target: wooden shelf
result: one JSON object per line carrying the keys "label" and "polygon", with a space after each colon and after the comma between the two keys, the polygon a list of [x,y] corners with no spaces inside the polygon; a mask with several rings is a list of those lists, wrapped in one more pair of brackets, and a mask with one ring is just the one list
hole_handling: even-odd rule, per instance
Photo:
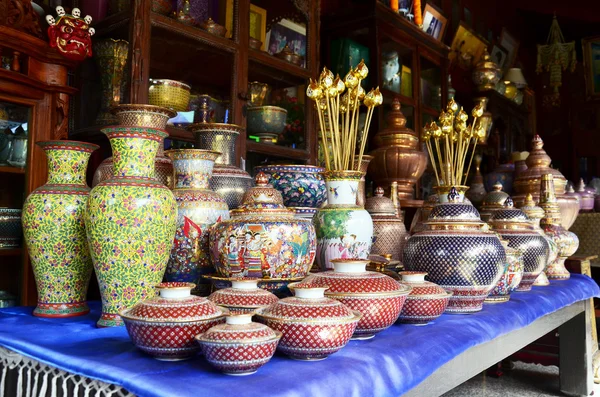
{"label": "wooden shelf", "polygon": [[22,248],[0,248],[0,257],[3,256],[16,256],[21,255],[22,251]]}
{"label": "wooden shelf", "polygon": [[415,102],[414,98],[406,96],[401,94],[384,88],[380,88],[380,90],[383,95],[385,99],[389,99],[390,101],[397,97],[402,105],[411,106],[415,107]]}
{"label": "wooden shelf", "polygon": [[248,152],[252,152],[261,154],[266,155],[270,155],[276,157],[285,157],[296,160],[310,160],[310,154],[308,151],[301,149],[296,149],[288,147],[276,145],[276,144],[261,143],[250,140],[246,140],[246,148]]}
{"label": "wooden shelf", "polygon": [[283,72],[305,80],[313,76],[310,70],[306,68],[298,66],[284,60],[275,57],[264,51],[249,49],[248,54],[249,60],[276,70],[281,74]]}
{"label": "wooden shelf", "polygon": [[102,37],[109,36],[114,38],[113,32],[119,29],[123,28],[127,28],[131,15],[131,10],[127,10],[109,16],[97,23],[93,23],[93,26],[96,31],[95,39]]}
{"label": "wooden shelf", "polygon": [[14,167],[10,166],[0,166],[0,173],[22,174],[25,174],[25,168]]}
{"label": "wooden shelf", "polygon": [[167,125],[166,130],[169,134],[169,139],[171,139],[188,142],[194,142],[194,137],[193,133],[183,128],[181,128],[173,126],[168,126]]}
{"label": "wooden shelf", "polygon": [[[233,40],[211,34],[199,28],[185,25],[170,17],[153,12],[150,13],[150,18],[152,26],[175,35],[179,36],[180,39],[186,39],[212,47],[221,51],[224,51],[232,53],[236,51],[239,46]],[[161,35],[165,35],[165,33],[161,31]],[[188,54],[179,54],[184,56]]]}
{"label": "wooden shelf", "polygon": [[441,111],[437,109],[430,107],[426,105],[422,104],[421,107],[422,111],[435,117],[439,116]]}

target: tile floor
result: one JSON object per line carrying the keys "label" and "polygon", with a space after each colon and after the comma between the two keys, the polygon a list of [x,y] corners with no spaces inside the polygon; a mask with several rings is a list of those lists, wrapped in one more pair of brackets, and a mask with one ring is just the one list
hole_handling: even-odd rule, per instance
{"label": "tile floor", "polygon": [[[451,391],[443,395],[443,397],[529,397],[564,396],[560,391],[559,386],[558,367],[554,366],[549,366],[545,367],[540,365],[516,362],[514,369],[504,372],[503,376],[496,378],[487,376],[483,373],[473,378]],[[594,396],[600,396],[600,385],[594,384]]]}

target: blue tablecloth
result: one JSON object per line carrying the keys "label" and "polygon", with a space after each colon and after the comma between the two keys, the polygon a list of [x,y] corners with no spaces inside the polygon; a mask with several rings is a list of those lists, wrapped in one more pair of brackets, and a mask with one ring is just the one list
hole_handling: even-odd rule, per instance
{"label": "blue tablecloth", "polygon": [[596,283],[586,276],[573,275],[569,281],[553,282],[549,287],[536,287],[529,293],[514,293],[509,302],[502,304],[486,304],[482,312],[471,315],[444,315],[432,324],[425,326],[396,325],[368,341],[352,341],[341,351],[320,362],[299,362],[277,355],[254,375],[241,378],[223,375],[211,368],[201,357],[181,362],[161,362],[144,355],[132,345],[124,328],[97,329],[94,324],[99,316],[99,304],[95,301],[90,304],[92,311],[89,315],[72,319],[46,319],[33,317],[31,307],[19,307],[0,310],[0,345],[42,362],[69,372],[119,385],[140,396],[247,396],[324,396],[397,396],[417,385],[443,364],[471,347],[527,325],[541,317],[581,300],[600,295],[600,291]]}

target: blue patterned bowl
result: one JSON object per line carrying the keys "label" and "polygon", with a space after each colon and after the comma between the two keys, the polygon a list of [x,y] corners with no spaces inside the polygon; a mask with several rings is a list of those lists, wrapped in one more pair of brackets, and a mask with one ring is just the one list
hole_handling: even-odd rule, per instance
{"label": "blue patterned bowl", "polygon": [[287,110],[283,108],[275,106],[256,106],[256,107],[247,107],[247,131],[251,134],[261,134],[268,133],[277,135],[283,132],[285,128],[287,119]]}
{"label": "blue patterned bowl", "polygon": [[320,167],[303,165],[271,165],[255,167],[255,173],[263,172],[269,176],[269,183],[282,194],[285,206],[290,207],[302,207],[317,208],[321,206],[326,199],[326,189],[323,177],[321,174],[325,169]]}

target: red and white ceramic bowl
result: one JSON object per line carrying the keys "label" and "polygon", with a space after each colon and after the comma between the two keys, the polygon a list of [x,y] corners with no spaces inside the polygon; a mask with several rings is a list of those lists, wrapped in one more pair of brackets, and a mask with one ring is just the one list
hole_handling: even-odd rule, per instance
{"label": "red and white ceramic bowl", "polygon": [[224,308],[220,308],[205,298],[191,295],[191,290],[196,287],[194,283],[170,282],[157,285],[160,295],[138,303],[129,309],[123,310],[120,314],[125,323],[128,332],[134,344],[141,350],[157,359],[167,361],[176,361],[186,359],[195,355],[201,349],[194,339],[196,335],[203,333],[212,327],[225,321],[225,316],[229,312]]}
{"label": "red and white ceramic bowl", "polygon": [[239,313],[252,313],[259,309],[270,305],[280,300],[273,293],[258,287],[258,279],[252,278],[238,278],[240,279],[231,278],[231,287],[216,291],[207,298],[219,306],[226,307],[232,314]]}
{"label": "red and white ceramic bowl", "polygon": [[321,360],[343,348],[349,341],[354,332],[362,314],[347,307],[337,300],[329,299],[324,296],[325,287],[304,283],[289,284],[289,288],[294,291],[295,296],[283,299],[266,308],[260,309],[257,314],[257,319],[271,328],[283,334],[277,349],[292,358],[300,360]]}
{"label": "red and white ceramic bowl", "polygon": [[412,287],[412,291],[407,297],[398,320],[402,323],[420,325],[424,325],[436,319],[443,314],[447,307],[452,294],[436,284],[425,280],[426,272],[408,271],[400,272],[402,279],[399,283]]}
{"label": "red and white ceramic bowl", "polygon": [[200,346],[205,357],[210,364],[226,374],[239,376],[252,374],[271,359],[282,336],[281,332],[272,330],[265,325],[251,321],[253,313],[240,313],[227,315],[225,324],[220,324],[211,328],[203,334],[197,335],[196,339]]}
{"label": "red and white ceramic bowl", "polygon": [[329,298],[337,300],[352,309],[361,312],[363,316],[356,328],[353,339],[371,339],[375,334],[388,328],[397,320],[407,297],[411,291],[411,286],[400,284],[392,278],[382,273],[366,271],[366,266],[371,261],[358,259],[336,259],[331,261],[334,266],[334,270],[312,274],[304,280],[316,285],[329,287],[325,294]]}

